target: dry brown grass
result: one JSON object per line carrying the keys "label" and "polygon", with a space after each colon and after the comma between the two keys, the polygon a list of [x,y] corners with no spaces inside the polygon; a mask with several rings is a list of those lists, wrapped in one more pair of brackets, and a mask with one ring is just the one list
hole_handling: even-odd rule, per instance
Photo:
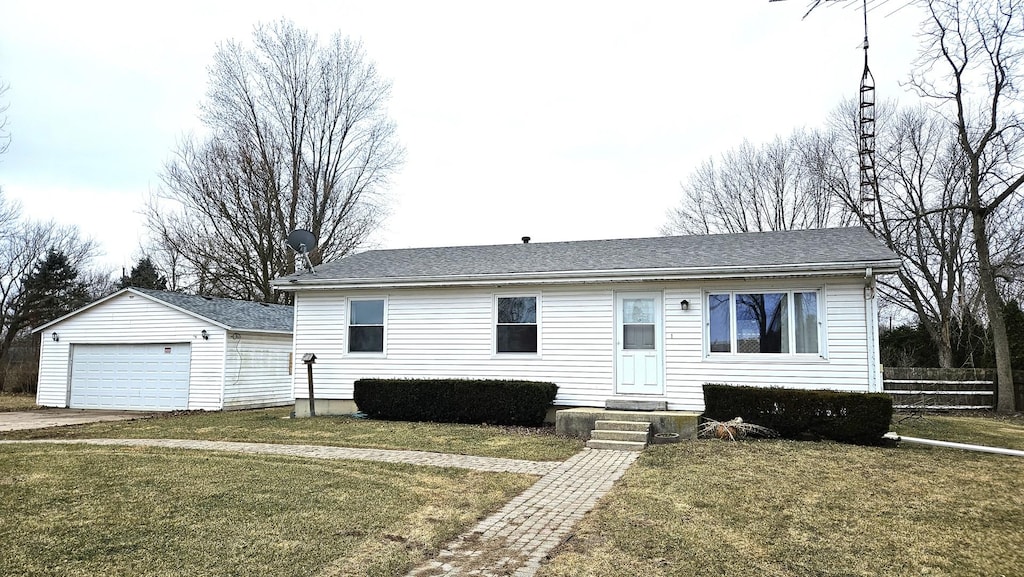
{"label": "dry brown grass", "polygon": [[0,412],[21,411],[39,408],[35,404],[36,398],[34,394],[14,393],[0,392]]}
{"label": "dry brown grass", "polygon": [[702,441],[650,448],[541,572],[540,576],[717,576],[726,575],[793,576],[918,576],[925,575],[986,576],[1018,574],[1024,563],[1024,459],[939,449],[885,448],[772,440],[739,442]]}
{"label": "dry brown grass", "polygon": [[1024,414],[1006,415],[998,415],[986,412],[978,412],[970,414],[922,414],[918,415],[896,414],[892,430],[901,435],[939,440],[1000,447],[1020,450],[1024,450]]}
{"label": "dry brown grass", "polygon": [[226,576],[399,575],[428,557],[482,516],[498,508],[534,481],[530,476],[352,461],[323,461],[298,458],[144,448],[38,445],[0,445],[0,568],[0,575],[41,577],[88,576]]}
{"label": "dry brown grass", "polygon": [[167,438],[319,445],[370,448],[415,450],[532,460],[563,460],[582,449],[582,441],[557,436],[549,429],[387,421],[341,417],[325,417],[288,419],[289,408],[246,411],[211,412],[171,415],[159,415],[145,420],[97,423],[38,430],[0,433],[0,438],[13,439],[78,438]]}

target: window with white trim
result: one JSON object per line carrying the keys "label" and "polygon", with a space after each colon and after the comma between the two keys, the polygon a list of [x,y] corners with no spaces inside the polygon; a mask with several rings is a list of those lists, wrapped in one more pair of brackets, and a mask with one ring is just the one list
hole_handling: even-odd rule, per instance
{"label": "window with white trim", "polygon": [[538,347],[537,296],[497,296],[496,304],[495,351],[499,353],[537,353]]}
{"label": "window with white trim", "polygon": [[707,295],[707,351],[711,356],[725,353],[740,354],[820,354],[819,291],[796,291],[749,292],[712,292]]}
{"label": "window with white trim", "polygon": [[384,353],[384,334],[385,300],[380,298],[373,299],[349,299],[348,330],[348,353]]}

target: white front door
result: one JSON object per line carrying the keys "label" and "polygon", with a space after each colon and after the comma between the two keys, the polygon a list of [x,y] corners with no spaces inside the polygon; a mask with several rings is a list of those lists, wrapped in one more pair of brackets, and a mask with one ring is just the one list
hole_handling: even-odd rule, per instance
{"label": "white front door", "polygon": [[661,293],[616,293],[616,356],[617,374],[616,393],[621,394],[663,394],[662,339],[662,316],[663,298]]}

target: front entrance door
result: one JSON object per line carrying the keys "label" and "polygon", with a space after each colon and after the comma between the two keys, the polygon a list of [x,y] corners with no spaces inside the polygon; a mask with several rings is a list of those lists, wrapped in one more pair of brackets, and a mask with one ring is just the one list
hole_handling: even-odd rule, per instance
{"label": "front entrance door", "polygon": [[663,394],[662,337],[662,315],[663,299],[661,293],[616,293],[616,356],[617,374],[616,393],[621,394]]}

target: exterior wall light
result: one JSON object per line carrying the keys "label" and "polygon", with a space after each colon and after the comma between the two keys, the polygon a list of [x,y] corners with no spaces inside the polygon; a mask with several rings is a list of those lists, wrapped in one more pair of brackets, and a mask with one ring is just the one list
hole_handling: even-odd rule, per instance
{"label": "exterior wall light", "polygon": [[204,328],[201,332],[201,336],[203,339],[204,340],[209,340],[209,334],[207,330],[205,329]]}
{"label": "exterior wall light", "polygon": [[682,311],[688,311],[689,309],[689,301],[684,299],[680,302],[680,306]]}
{"label": "exterior wall light", "polygon": [[57,332],[52,332],[51,337],[54,342],[58,342],[59,340],[59,336]]}

